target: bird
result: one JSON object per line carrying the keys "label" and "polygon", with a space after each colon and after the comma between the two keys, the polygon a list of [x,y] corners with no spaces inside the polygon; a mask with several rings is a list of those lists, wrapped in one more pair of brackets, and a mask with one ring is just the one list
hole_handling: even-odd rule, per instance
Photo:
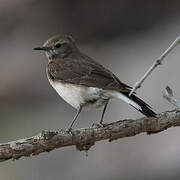
{"label": "bird", "polygon": [[62,98],[73,107],[76,109],[76,114],[73,119],[67,131],[70,132],[74,124],[77,119],[83,108],[98,108],[103,107],[101,118],[98,124],[102,126],[104,125],[103,121],[105,112],[108,104],[111,99],[115,98],[120,99],[130,105],[143,114],[148,117],[155,117],[156,114],[149,105],[142,100],[133,93],[130,97],[129,94],[132,88],[124,83],[113,73],[98,62],[81,51],[78,47],[73,37],[69,35],[55,35],[47,40],[42,46],[34,48],[33,50],[37,50],[44,51],[48,59],[48,63],[46,69],[47,77],[51,85]]}

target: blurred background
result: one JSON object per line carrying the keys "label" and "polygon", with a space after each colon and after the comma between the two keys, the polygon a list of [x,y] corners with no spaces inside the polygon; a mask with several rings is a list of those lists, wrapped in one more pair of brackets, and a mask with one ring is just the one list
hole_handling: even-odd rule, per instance
{"label": "blurred background", "polygon": [[[158,0],[154,1],[134,0],[101,0],[97,1],[87,0],[50,0],[0,0],[0,115],[0,139],[1,143],[37,134],[42,130],[56,130],[68,127],[76,111],[61,99],[48,83],[45,70],[47,63],[45,55],[40,52],[33,51],[32,48],[39,46],[50,37],[57,34],[71,34],[76,40],[80,49],[114,72],[122,81],[132,86],[137,81],[153,62],[170,44],[180,33],[180,0]],[[88,157],[82,152],[77,151],[74,146],[55,150],[49,153],[44,153],[34,157],[0,163],[0,179],[7,180],[52,180],[82,180],[86,179],[97,180],[118,180],[145,179],[149,180],[160,179],[180,179],[180,173],[180,128],[172,128],[163,132],[148,136],[144,134],[133,137],[121,139],[110,143],[103,141],[97,143],[88,153]],[[179,70],[180,62],[180,45],[164,60],[163,66],[158,67],[137,92],[139,96],[152,106],[157,113],[175,108],[162,98],[162,92],[168,84],[173,90],[176,96],[180,98]],[[140,118],[141,114],[120,100],[113,100],[109,106],[105,118],[106,123],[126,118]],[[102,110],[84,111],[79,117],[76,127],[87,127],[100,120]]]}

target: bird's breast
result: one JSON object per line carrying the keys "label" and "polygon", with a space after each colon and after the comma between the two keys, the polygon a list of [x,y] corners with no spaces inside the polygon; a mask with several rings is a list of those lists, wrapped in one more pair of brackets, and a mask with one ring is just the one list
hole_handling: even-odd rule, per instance
{"label": "bird's breast", "polygon": [[78,85],[68,83],[64,83],[57,81],[53,81],[49,79],[49,81],[52,86],[61,97],[68,103],[72,106],[77,109],[78,108],[82,105],[88,105],[86,106],[93,105],[98,107],[104,104],[104,101],[101,100],[101,89],[92,87],[89,87]]}

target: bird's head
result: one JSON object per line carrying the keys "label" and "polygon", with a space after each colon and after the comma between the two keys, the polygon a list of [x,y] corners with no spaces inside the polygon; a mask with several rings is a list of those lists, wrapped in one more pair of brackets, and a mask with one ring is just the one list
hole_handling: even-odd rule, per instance
{"label": "bird's head", "polygon": [[58,35],[50,38],[44,43],[42,47],[37,47],[32,50],[40,50],[45,51],[46,55],[49,60],[52,60],[58,58],[62,58],[66,57],[73,52],[74,49],[77,49],[75,43],[75,41],[71,36],[67,35],[62,36]]}

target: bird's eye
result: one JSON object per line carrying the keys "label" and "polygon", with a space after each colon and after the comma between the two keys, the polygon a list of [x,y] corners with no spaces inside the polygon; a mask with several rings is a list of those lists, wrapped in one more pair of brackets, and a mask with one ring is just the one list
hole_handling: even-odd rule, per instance
{"label": "bird's eye", "polygon": [[61,46],[60,42],[59,44],[58,42],[55,46],[56,48],[60,48]]}

